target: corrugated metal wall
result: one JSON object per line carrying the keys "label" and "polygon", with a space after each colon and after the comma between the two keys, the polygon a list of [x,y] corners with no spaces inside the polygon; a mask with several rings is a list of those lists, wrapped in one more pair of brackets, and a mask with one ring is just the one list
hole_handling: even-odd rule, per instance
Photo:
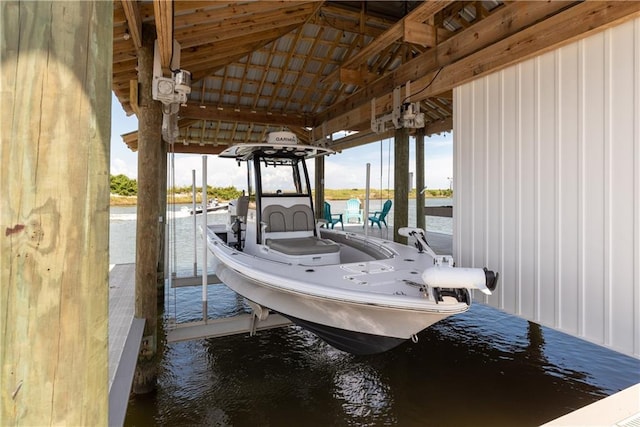
{"label": "corrugated metal wall", "polygon": [[457,264],[463,266],[486,266],[501,272],[499,291],[483,301],[506,311],[640,358],[640,19],[636,19],[567,46],[456,88],[454,92],[454,251]]}

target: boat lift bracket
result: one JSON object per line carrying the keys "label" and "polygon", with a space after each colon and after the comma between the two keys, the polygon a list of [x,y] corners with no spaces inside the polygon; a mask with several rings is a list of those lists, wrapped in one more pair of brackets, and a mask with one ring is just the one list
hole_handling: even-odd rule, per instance
{"label": "boat lift bracket", "polygon": [[401,101],[401,87],[399,86],[393,89],[393,106],[391,112],[376,118],[376,102],[374,97],[371,101],[371,128],[374,133],[382,133],[392,128],[387,128],[387,125],[390,121],[394,129],[407,128],[421,128],[425,127],[424,114],[420,112],[420,102],[407,102],[410,98],[411,94],[409,81],[406,82],[406,97]]}
{"label": "boat lift bracket", "polygon": [[245,299],[252,310],[251,325],[250,323],[249,334],[250,336],[254,336],[256,332],[257,326],[260,321],[265,321],[269,316],[269,309],[248,299]]}

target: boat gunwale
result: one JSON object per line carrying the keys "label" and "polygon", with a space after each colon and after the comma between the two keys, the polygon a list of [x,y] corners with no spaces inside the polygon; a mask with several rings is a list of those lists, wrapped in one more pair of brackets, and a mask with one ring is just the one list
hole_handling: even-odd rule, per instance
{"label": "boat gunwale", "polygon": [[[258,275],[254,263],[240,261],[240,258],[250,259],[265,264],[279,264],[298,269],[302,271],[313,269],[313,273],[320,273],[328,268],[338,268],[341,264],[334,264],[323,266],[308,266],[272,260],[245,253],[226,244],[217,236],[213,230],[209,229],[208,243],[212,242],[209,248],[218,260],[248,279],[261,285],[275,290],[347,303],[419,312],[458,313],[466,310],[469,306],[463,302],[436,302],[430,299],[398,294],[371,292],[371,288],[360,290],[325,286],[298,279],[294,280],[282,275],[278,275],[260,270]],[[287,286],[276,286],[270,285],[270,281],[274,281]],[[430,288],[427,284],[419,283],[427,288]],[[324,293],[317,290],[327,289]],[[420,277],[420,272],[416,272],[416,276]],[[411,286],[405,282],[402,286]],[[373,237],[371,239],[382,240]],[[464,310],[459,309],[464,306]]]}

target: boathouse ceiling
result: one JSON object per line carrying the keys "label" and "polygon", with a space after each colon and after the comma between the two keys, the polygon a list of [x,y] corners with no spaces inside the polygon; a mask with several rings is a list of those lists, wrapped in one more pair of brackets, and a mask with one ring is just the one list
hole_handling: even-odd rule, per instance
{"label": "boathouse ceiling", "polygon": [[[301,141],[323,145],[339,150],[383,139],[393,134],[392,129],[378,135],[371,130],[372,98],[378,116],[391,112],[393,89],[410,82],[410,102],[418,102],[425,115],[425,133],[429,135],[451,130],[453,126],[452,89],[456,86],[587,35],[638,12],[638,3],[617,2],[389,1],[259,1],[230,3],[218,1],[155,1],[115,0],[114,9],[113,90],[128,115],[137,112],[137,50],[141,45],[143,24],[155,25],[162,65],[166,70],[171,60],[172,38],[180,44],[180,68],[192,73],[191,90],[186,103],[180,107],[175,152],[217,154],[231,144],[263,141],[269,131],[287,129],[297,134]],[[137,131],[122,136],[131,150],[137,150]],[[347,130],[344,137],[331,140],[328,135]]]}

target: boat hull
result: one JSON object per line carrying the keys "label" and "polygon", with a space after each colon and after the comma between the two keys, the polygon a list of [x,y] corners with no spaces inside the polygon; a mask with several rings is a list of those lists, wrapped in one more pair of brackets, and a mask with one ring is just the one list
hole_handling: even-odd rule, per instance
{"label": "boat hull", "polygon": [[333,347],[346,352],[357,355],[365,355],[381,353],[392,349],[405,342],[405,339],[376,335],[336,328],[321,324],[315,323],[285,315],[290,320],[297,325],[313,333]]}
{"label": "boat hull", "polygon": [[443,306],[443,311],[427,310],[403,309],[370,304],[359,304],[338,299],[319,298],[305,294],[283,290],[272,284],[258,281],[239,272],[217,259],[216,266],[216,275],[230,288],[246,298],[281,314],[300,326],[314,333],[331,345],[341,350],[354,354],[371,354],[383,352],[395,347],[433,324],[451,315],[464,312],[469,307],[465,304],[458,304]]}

